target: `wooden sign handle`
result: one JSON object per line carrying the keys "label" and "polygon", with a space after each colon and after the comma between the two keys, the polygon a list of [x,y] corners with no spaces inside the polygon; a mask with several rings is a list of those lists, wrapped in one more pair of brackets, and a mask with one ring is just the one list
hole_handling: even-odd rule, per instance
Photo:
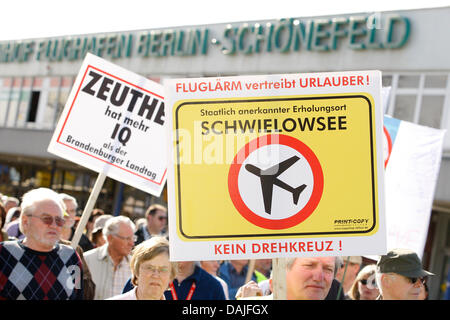
{"label": "wooden sign handle", "polygon": [[273,298],[275,300],[287,300],[286,272],[286,268],[287,262],[286,258],[277,258],[272,260],[272,276]]}
{"label": "wooden sign handle", "polygon": [[99,173],[99,174],[93,188],[83,212],[73,237],[71,243],[72,248],[76,249],[84,229],[88,221],[103,185],[106,178],[106,175],[103,173]]}

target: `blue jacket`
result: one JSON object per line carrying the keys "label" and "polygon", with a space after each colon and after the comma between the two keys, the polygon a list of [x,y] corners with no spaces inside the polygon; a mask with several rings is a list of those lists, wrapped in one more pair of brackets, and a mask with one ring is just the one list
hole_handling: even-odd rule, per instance
{"label": "blue jacket", "polygon": [[[179,283],[177,279],[174,279],[173,283],[177,296],[179,300],[185,300],[191,288],[194,281],[196,286],[194,292],[192,296],[192,300],[225,300],[225,294],[222,285],[216,279],[201,268],[199,266],[195,266],[194,273]],[[167,300],[173,300],[172,293],[169,289],[164,293]]]}
{"label": "blue jacket", "polygon": [[[235,300],[235,296],[239,288],[244,284],[248,269],[248,264],[243,268],[240,274],[237,274],[235,269],[229,261],[223,263],[220,267],[218,272],[218,276],[222,278],[228,285],[229,297],[230,300]],[[255,274],[253,272],[251,280],[257,282]]]}

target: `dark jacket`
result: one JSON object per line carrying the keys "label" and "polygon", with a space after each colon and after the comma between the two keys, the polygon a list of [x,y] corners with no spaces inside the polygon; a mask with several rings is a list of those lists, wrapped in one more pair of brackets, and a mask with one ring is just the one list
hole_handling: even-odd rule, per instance
{"label": "dark jacket", "polygon": [[137,235],[137,241],[136,239],[135,245],[137,245],[144,241],[145,241],[144,230],[143,228],[146,228],[145,224],[144,226],[140,227],[135,233],[136,237]]}
{"label": "dark jacket", "polygon": [[[237,274],[235,269],[230,262],[226,261],[219,267],[218,273],[219,277],[223,279],[228,285],[229,297],[230,300],[234,300],[238,290],[241,286],[245,284],[245,280],[248,270],[248,264],[243,268],[240,274]],[[254,271],[250,280],[257,282],[257,279]]]}
{"label": "dark jacket", "polygon": [[[83,300],[93,300],[95,295],[95,284],[92,279],[92,277],[87,264],[84,258],[83,251],[83,249],[78,245],[76,249],[76,251],[80,257],[82,262],[83,268],[82,266],[83,272]],[[60,243],[70,246],[71,246],[71,242],[66,240],[65,240],[60,239]]]}
{"label": "dark jacket", "polygon": [[339,297],[338,296],[340,286],[340,282],[338,280],[334,279],[333,279],[329,292],[325,300],[351,300],[345,294],[343,288],[341,290]]}
{"label": "dark jacket", "polygon": [[[226,300],[225,294],[222,286],[219,281],[212,276],[200,267],[195,265],[194,273],[179,283],[177,279],[174,279],[173,283],[173,287],[176,292],[176,295],[179,300],[185,300],[188,295],[193,283],[195,283],[195,289],[192,296],[192,300]],[[165,299],[170,300],[174,300],[171,290],[164,291]]]}

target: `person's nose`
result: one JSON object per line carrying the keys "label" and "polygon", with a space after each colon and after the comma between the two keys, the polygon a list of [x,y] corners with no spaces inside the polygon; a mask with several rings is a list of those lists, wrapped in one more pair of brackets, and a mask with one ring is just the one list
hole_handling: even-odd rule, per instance
{"label": "person's nose", "polygon": [[318,267],[313,270],[313,280],[319,282],[323,281],[324,277],[324,271],[319,267]]}

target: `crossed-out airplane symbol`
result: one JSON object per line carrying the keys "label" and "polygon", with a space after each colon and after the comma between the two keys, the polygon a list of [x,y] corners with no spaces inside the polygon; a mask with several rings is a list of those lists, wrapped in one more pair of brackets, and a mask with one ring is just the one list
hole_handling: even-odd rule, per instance
{"label": "crossed-out airplane symbol", "polygon": [[267,169],[263,170],[251,164],[246,164],[245,167],[246,170],[260,178],[261,185],[265,210],[266,213],[271,214],[272,199],[273,189],[274,185],[292,193],[293,197],[293,201],[296,206],[298,202],[299,197],[302,192],[307,186],[305,183],[296,188],[293,187],[278,179],[279,174],[280,175],[289,168],[300,159],[298,156],[294,156],[282,162]]}

